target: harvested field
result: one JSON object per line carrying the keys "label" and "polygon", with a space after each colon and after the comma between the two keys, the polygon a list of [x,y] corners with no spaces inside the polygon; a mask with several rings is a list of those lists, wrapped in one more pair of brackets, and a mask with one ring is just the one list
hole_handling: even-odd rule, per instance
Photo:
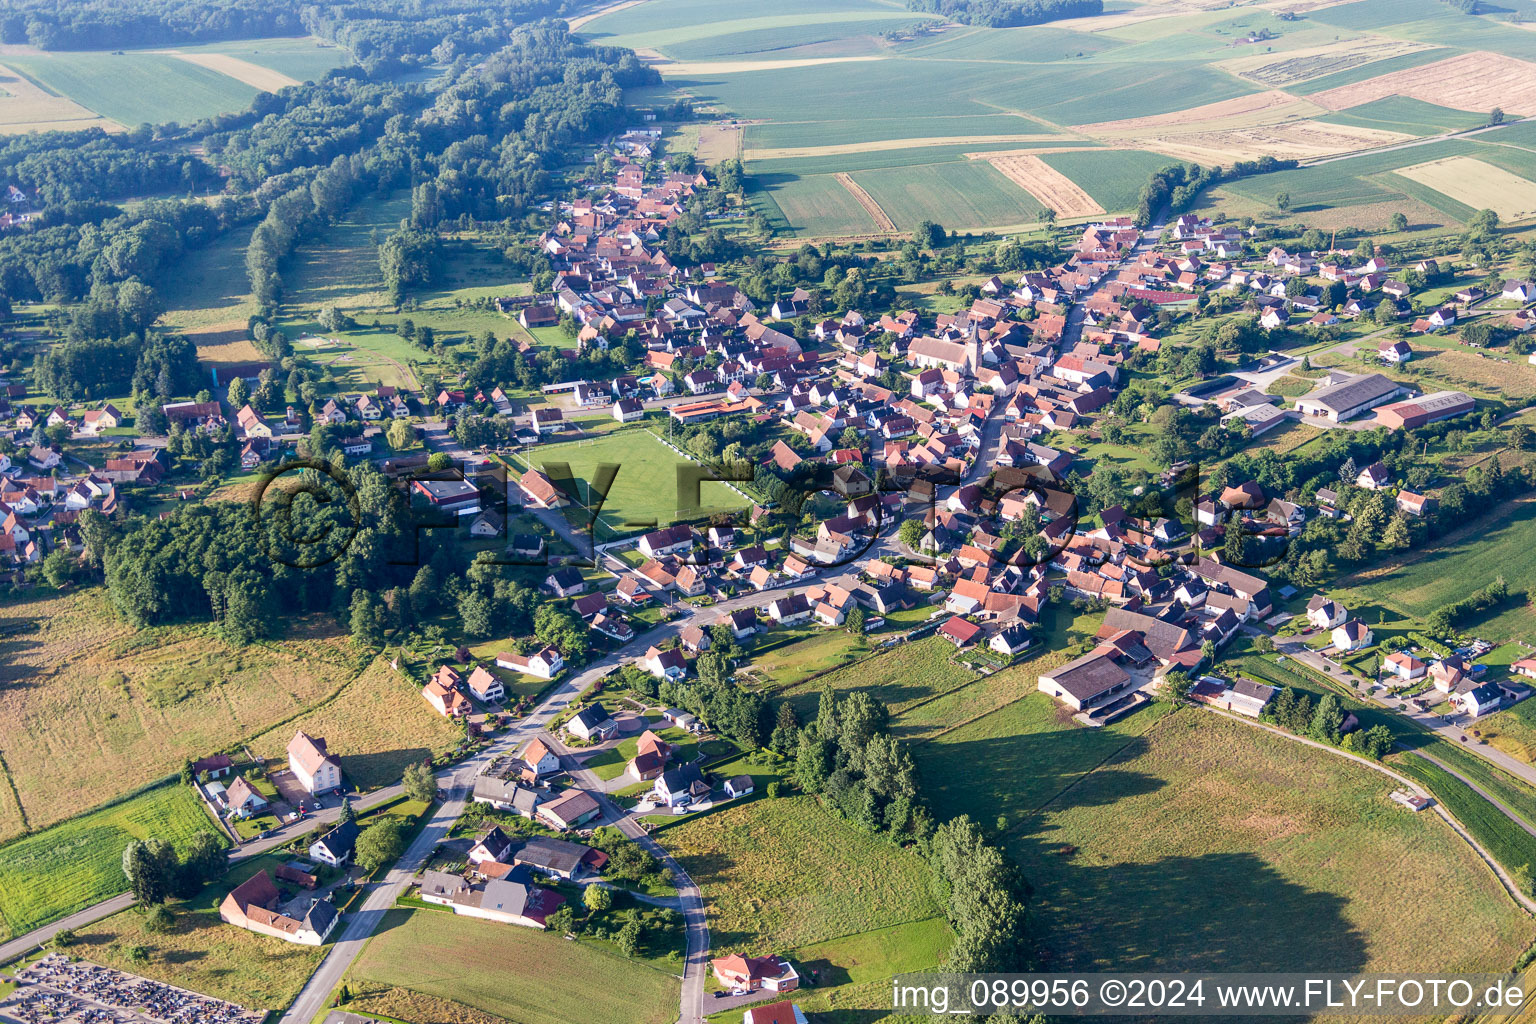
{"label": "harvested field", "polygon": [[1022,134],[991,136],[946,136],[877,140],[862,142],[803,147],[756,148],[745,151],[744,157],[749,160],[804,158],[958,145],[984,145],[1008,143],[1053,142],[1061,141],[1060,135]]}
{"label": "harvested field", "polygon": [[50,93],[28,79],[0,65],[0,88],[5,92],[0,97],[0,134],[15,134],[37,131],[59,130],[70,131],[96,127],[113,132],[123,130],[117,123],[101,117],[70,99]]}
{"label": "harvested field", "polygon": [[1044,206],[1055,211],[1059,217],[1070,219],[1101,214],[1106,211],[1091,196],[1070,179],[1034,155],[1000,154],[985,158],[996,170],[1031,194]]}
{"label": "harvested field", "polygon": [[1232,128],[1255,124],[1267,124],[1289,119],[1308,117],[1322,112],[1318,107],[1281,90],[1270,90],[1168,113],[1110,121],[1077,125],[1075,130],[1094,137],[1127,138],[1140,138],[1148,133],[1178,128],[1194,129],[1221,127]]}
{"label": "harvested field", "polygon": [[1505,170],[1471,157],[1457,156],[1399,169],[1396,173],[1476,209],[1491,208],[1506,222],[1524,220],[1536,215],[1536,183]]}
{"label": "harvested field", "polygon": [[200,362],[213,366],[259,361],[266,358],[248,337],[245,321],[230,321],[193,329],[184,332],[196,345]]}
{"label": "harvested field", "polygon": [[1411,140],[1413,136],[1381,129],[1329,124],[1313,120],[1297,120],[1274,125],[1245,127],[1231,130],[1170,133],[1145,137],[1144,144],[1157,151],[1184,160],[1207,164],[1225,164],[1240,160],[1254,160],[1267,155],[1280,159],[1303,160],[1385,146]]}
{"label": "harvested field", "polygon": [[1378,61],[1430,48],[1429,44],[1367,36],[1363,38],[1343,40],[1319,46],[1276,53],[1256,54],[1219,62],[1218,66],[1232,73],[1265,86],[1280,88]]}
{"label": "harvested field", "polygon": [[736,158],[741,155],[743,129],[739,127],[730,127],[722,125],[705,125],[700,127],[694,155],[699,162],[706,165],[711,165],[723,160]]}
{"label": "harvested field", "polygon": [[895,224],[875,200],[847,173],[838,173],[833,176],[859,203],[875,222],[881,231],[892,232],[896,231]]}
{"label": "harvested field", "polygon": [[1418,67],[1395,72],[1311,95],[1311,100],[1330,109],[1344,109],[1394,95],[1407,96],[1454,109],[1481,112],[1497,106],[1510,113],[1525,115],[1536,114],[1536,64],[1487,51],[1476,51]]}
{"label": "harvested field", "polygon": [[766,60],[659,62],[652,64],[663,76],[702,76],[751,72],[784,70],[832,64],[878,61],[886,59],[884,55],[868,55],[864,56],[830,57]]}
{"label": "harvested field", "polygon": [[230,55],[209,53],[186,53],[170,50],[178,58],[220,73],[265,92],[274,92],[285,87],[302,84],[289,76]]}

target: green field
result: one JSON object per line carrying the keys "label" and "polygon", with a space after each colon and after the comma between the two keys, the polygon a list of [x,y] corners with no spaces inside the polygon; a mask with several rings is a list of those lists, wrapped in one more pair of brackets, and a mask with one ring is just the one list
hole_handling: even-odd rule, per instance
{"label": "green field", "polygon": [[1092,151],[1044,154],[1040,159],[1073,180],[1107,211],[1129,210],[1135,206],[1141,189],[1153,173],[1177,161],[1159,154],[1134,150],[1107,150],[1101,153]]}
{"label": "green field", "polygon": [[878,229],[876,223],[847,189],[829,173],[805,176],[774,174],[754,177],[750,197],[755,207],[763,212],[776,227],[796,234],[813,236],[872,233]]}
{"label": "green field", "polygon": [[1382,99],[1322,115],[1317,120],[1330,123],[1403,132],[1419,135],[1429,135],[1478,127],[1487,122],[1486,115],[1470,113],[1440,106],[1404,96],[1391,96]]}
{"label": "green field", "polygon": [[1462,970],[1504,970],[1532,939],[1532,926],[1466,844],[1433,815],[1410,815],[1388,799],[1392,780],[1287,739],[1191,709],[1166,717],[1139,739],[1057,794],[1012,833],[1010,844],[1036,888],[1036,926],[1059,969],[1234,970],[1413,970],[1433,966]]}
{"label": "green field", "polygon": [[983,160],[944,164],[928,164],[857,172],[853,177],[882,208],[900,230],[908,232],[927,219],[953,229],[966,230],[994,226],[1022,224],[1038,220],[1042,207],[1033,197]]}
{"label": "green field", "polygon": [[130,127],[145,123],[190,123],[217,114],[242,110],[249,106],[259,90],[225,75],[170,55],[138,51],[118,54],[102,52],[58,52],[5,58],[7,65],[51,91],[67,97],[93,111]]}
{"label": "green field", "polygon": [[576,1020],[597,1024],[667,1024],[677,1016],[679,982],[672,975],[581,942],[571,942],[541,931],[428,910],[391,910],[346,977],[356,1001],[348,1007],[416,1020],[458,1020],[441,1014],[457,1003],[519,1024],[565,1024]]}
{"label": "green field", "polygon": [[[1526,499],[1506,503],[1488,515],[1436,541],[1432,547],[1365,574],[1341,581],[1340,598],[1350,607],[1368,603],[1380,604],[1408,616],[1421,617],[1490,583],[1502,574],[1512,592],[1536,589],[1536,501]],[[1492,641],[1531,638],[1536,617],[1527,603],[1515,600],[1491,618],[1462,628]]]}
{"label": "green field", "polygon": [[172,782],[110,807],[74,818],[50,829],[0,846],[0,936],[18,935],[126,890],[121,868],[123,848],[130,839],[155,836],[180,845],[201,830],[217,830],[194,793],[188,788]]}
{"label": "green field", "polygon": [[[936,917],[852,935],[786,951],[802,972],[815,971],[818,977],[816,987],[797,991],[795,1002],[809,1013],[817,1013],[816,1021],[857,1022],[868,1020],[870,1009],[889,1005],[891,977],[901,973],[929,971],[942,960],[954,937],[945,919]],[[841,1016],[836,1011],[848,1011],[848,1016]]]}
{"label": "green field", "polygon": [[813,797],[756,800],[684,822],[658,833],[658,840],[670,850],[701,889],[708,904],[712,954],[791,949],[895,925],[930,919],[940,914],[929,888],[928,868],[920,858],[862,830],[821,807]]}
{"label": "green field", "polygon": [[599,521],[614,534],[634,533],[657,527],[643,524],[667,525],[683,514],[691,518],[708,510],[727,511],[746,506],[745,498],[725,484],[709,480],[700,485],[701,509],[679,509],[677,467],[692,464],[674,452],[646,429],[618,430],[592,440],[539,446],[521,454],[521,459],[549,473],[553,463],[568,464],[572,478],[581,482],[583,495],[601,463],[617,464],[620,468],[601,507]]}
{"label": "green field", "polygon": [[585,25],[580,33],[595,44],[654,49],[675,60],[693,60],[763,54],[777,58],[797,55],[796,48],[864,36],[926,17],[873,0],[789,0],[734,3],[725,8],[716,0],[660,0],[641,7],[612,12]]}
{"label": "green field", "polygon": [[232,40],[200,46],[179,47],[181,53],[211,53],[231,56],[285,75],[298,81],[318,81],[331,69],[351,64],[351,56],[344,48],[324,43],[311,37],[275,38]]}
{"label": "green field", "polygon": [[822,687],[829,687],[839,694],[852,689],[862,689],[889,708],[893,715],[919,702],[968,684],[978,677],[951,660],[954,653],[952,645],[942,637],[933,635],[917,641],[900,645],[887,651],[781,692],[792,701],[803,722],[815,716]]}

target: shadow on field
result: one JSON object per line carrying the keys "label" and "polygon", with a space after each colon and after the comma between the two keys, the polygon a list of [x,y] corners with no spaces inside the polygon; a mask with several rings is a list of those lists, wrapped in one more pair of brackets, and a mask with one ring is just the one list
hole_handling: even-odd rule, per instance
{"label": "shadow on field", "polygon": [[43,645],[32,638],[37,636],[43,623],[43,616],[11,616],[0,620],[0,692],[36,685],[36,679],[43,673],[42,669],[23,660],[29,652],[39,650]]}
{"label": "shadow on field", "polygon": [[[1036,877],[1036,926],[1058,958],[1048,969],[1105,969],[1119,971],[1359,971],[1368,962],[1364,937],[1343,915],[1347,899],[1289,881],[1252,853],[1214,853],[1193,857],[1174,857],[1143,864],[1088,865],[1060,857],[1049,881]],[[1042,851],[1023,855],[1027,864],[1055,855]]]}
{"label": "shadow on field", "polygon": [[431,761],[432,752],[424,747],[409,747],[357,755],[340,755],[344,776],[353,785],[365,789],[370,789],[399,782],[406,766]]}

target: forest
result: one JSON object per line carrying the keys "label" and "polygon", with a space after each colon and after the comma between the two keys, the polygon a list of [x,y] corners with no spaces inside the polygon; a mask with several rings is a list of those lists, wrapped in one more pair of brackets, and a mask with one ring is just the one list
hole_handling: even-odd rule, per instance
{"label": "forest", "polygon": [[975,26],[999,28],[1040,24],[1061,19],[1091,16],[1103,13],[1103,0],[908,0],[907,5],[909,10],[937,13],[952,21]]}

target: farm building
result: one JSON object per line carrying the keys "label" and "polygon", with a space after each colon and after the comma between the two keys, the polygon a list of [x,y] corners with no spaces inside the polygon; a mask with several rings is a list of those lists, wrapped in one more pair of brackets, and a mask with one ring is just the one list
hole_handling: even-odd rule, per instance
{"label": "farm building", "polygon": [[1392,400],[1403,392],[1403,387],[1380,373],[1355,376],[1324,387],[1298,399],[1295,407],[1304,414],[1341,423]]}
{"label": "farm building", "polygon": [[1476,404],[1471,397],[1460,391],[1439,391],[1416,398],[1384,406],[1376,410],[1377,423],[1392,429],[1414,428],[1428,423],[1451,418],[1471,412]]}

